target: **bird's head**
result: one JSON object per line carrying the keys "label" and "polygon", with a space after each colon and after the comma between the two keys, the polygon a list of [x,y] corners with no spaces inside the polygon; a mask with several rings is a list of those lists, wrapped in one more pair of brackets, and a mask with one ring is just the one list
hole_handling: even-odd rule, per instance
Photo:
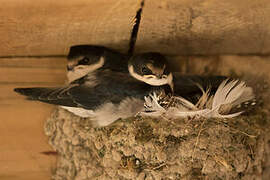
{"label": "bird's head", "polygon": [[67,55],[68,62],[67,66],[68,76],[69,81],[72,81],[79,78],[84,76],[90,72],[92,72],[99,68],[100,68],[104,65],[105,61],[104,50],[98,46],[86,45],[77,45],[71,47],[68,56]]}
{"label": "bird's head", "polygon": [[153,86],[160,86],[168,84],[171,88],[172,92],[173,90],[173,77],[172,73],[168,70],[168,65],[167,61],[165,57],[159,53],[155,53],[149,52],[151,53],[146,53],[135,55],[131,57],[128,64],[128,68],[130,75],[137,79]]}

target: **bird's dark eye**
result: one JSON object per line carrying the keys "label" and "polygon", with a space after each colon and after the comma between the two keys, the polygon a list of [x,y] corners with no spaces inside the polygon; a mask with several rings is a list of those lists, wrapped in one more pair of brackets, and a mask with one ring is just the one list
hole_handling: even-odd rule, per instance
{"label": "bird's dark eye", "polygon": [[88,59],[90,58],[85,57],[79,61],[78,64],[83,65],[84,65],[88,64],[90,60]]}
{"label": "bird's dark eye", "polygon": [[141,69],[142,73],[142,74],[147,75],[148,74],[152,74],[152,71],[146,67],[142,67],[142,71]]}

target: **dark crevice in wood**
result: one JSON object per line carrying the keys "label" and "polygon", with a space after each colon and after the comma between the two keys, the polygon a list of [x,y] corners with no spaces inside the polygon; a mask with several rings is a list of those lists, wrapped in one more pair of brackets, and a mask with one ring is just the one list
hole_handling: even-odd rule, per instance
{"label": "dark crevice in wood", "polygon": [[27,66],[23,65],[19,66],[21,65],[0,65],[0,68],[16,68],[21,69],[19,68],[34,69],[56,69],[63,70],[63,67],[61,66],[32,66],[34,65],[30,66],[32,65]]}
{"label": "dark crevice in wood", "polygon": [[15,56],[0,56],[0,59],[4,59],[8,58],[12,59],[17,58],[66,58],[66,55],[17,55]]}
{"label": "dark crevice in wood", "polygon": [[44,155],[50,156],[53,155],[51,156],[55,156],[59,155],[57,151],[46,151],[42,152],[39,152]]}
{"label": "dark crevice in wood", "polygon": [[128,53],[129,57],[133,55],[134,50],[137,38],[137,36],[140,24],[142,11],[143,11],[144,3],[146,1],[142,0],[140,4],[140,8],[137,11],[135,18],[135,22],[132,30],[129,44],[129,48]]}
{"label": "dark crevice in wood", "polygon": [[[270,53],[228,53],[218,54],[214,53],[210,54],[198,54],[200,53],[193,54],[189,53],[191,54],[164,54],[165,56],[178,57],[176,56],[191,57],[205,57],[222,56],[253,56],[266,57],[270,57]],[[0,60],[3,59],[8,59],[25,58],[34,58],[38,59],[51,58],[57,58],[62,59],[60,58],[65,58],[68,56],[64,55],[28,55],[22,56],[24,55],[20,55],[16,56],[0,56]],[[135,44],[134,42],[133,48],[132,50],[128,50],[132,52],[131,55],[133,54]]]}
{"label": "dark crevice in wood", "polygon": [[22,82],[18,81],[16,82],[12,81],[14,82],[2,81],[0,83],[1,87],[3,85],[40,85],[38,86],[43,85],[51,86],[49,85],[53,86],[64,83],[60,81],[56,82]]}
{"label": "dark crevice in wood", "polygon": [[251,56],[266,57],[270,57],[270,53],[262,53],[264,54],[258,53],[224,53],[220,54],[214,53],[205,54],[195,53],[181,53],[183,54],[179,53],[177,54],[171,53],[164,53],[163,55],[167,56],[176,57],[180,56],[187,57],[206,57],[223,56]]}

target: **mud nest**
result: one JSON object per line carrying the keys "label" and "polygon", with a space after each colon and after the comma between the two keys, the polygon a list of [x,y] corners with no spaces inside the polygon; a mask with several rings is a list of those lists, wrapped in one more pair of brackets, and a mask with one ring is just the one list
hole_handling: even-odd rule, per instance
{"label": "mud nest", "polygon": [[157,119],[137,117],[117,121],[108,127],[100,128],[93,127],[90,120],[77,117],[66,111],[58,108],[47,121],[45,125],[45,131],[49,138],[49,142],[58,153],[59,157],[56,170],[53,175],[53,179],[99,179],[103,180],[110,179],[180,179],[259,179],[262,177],[263,165],[265,154],[265,146],[268,140],[262,128],[267,122],[267,116],[263,113],[253,113],[253,115],[243,115],[237,118],[225,120],[215,119],[181,119],[173,120],[165,119],[161,117]]}

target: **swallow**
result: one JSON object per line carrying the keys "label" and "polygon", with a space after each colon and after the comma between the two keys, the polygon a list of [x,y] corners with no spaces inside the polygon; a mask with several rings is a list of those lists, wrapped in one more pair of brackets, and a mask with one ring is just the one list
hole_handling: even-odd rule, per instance
{"label": "swallow", "polygon": [[84,76],[89,73],[97,70],[108,69],[112,70],[113,71],[129,73],[128,72],[127,66],[128,62],[128,56],[117,51],[113,49],[102,46],[94,45],[73,45],[75,46],[71,46],[69,52],[67,56],[67,72],[68,70],[67,77],[69,82],[71,82]]}
{"label": "swallow", "polygon": [[128,70],[130,75],[136,79],[143,82],[153,86],[156,86],[169,85],[170,87],[172,93],[174,89],[173,79],[173,75],[171,71],[169,70],[168,63],[167,59],[162,55],[160,53],[152,52],[147,52],[149,53],[144,53],[135,55],[130,58],[128,62]]}

